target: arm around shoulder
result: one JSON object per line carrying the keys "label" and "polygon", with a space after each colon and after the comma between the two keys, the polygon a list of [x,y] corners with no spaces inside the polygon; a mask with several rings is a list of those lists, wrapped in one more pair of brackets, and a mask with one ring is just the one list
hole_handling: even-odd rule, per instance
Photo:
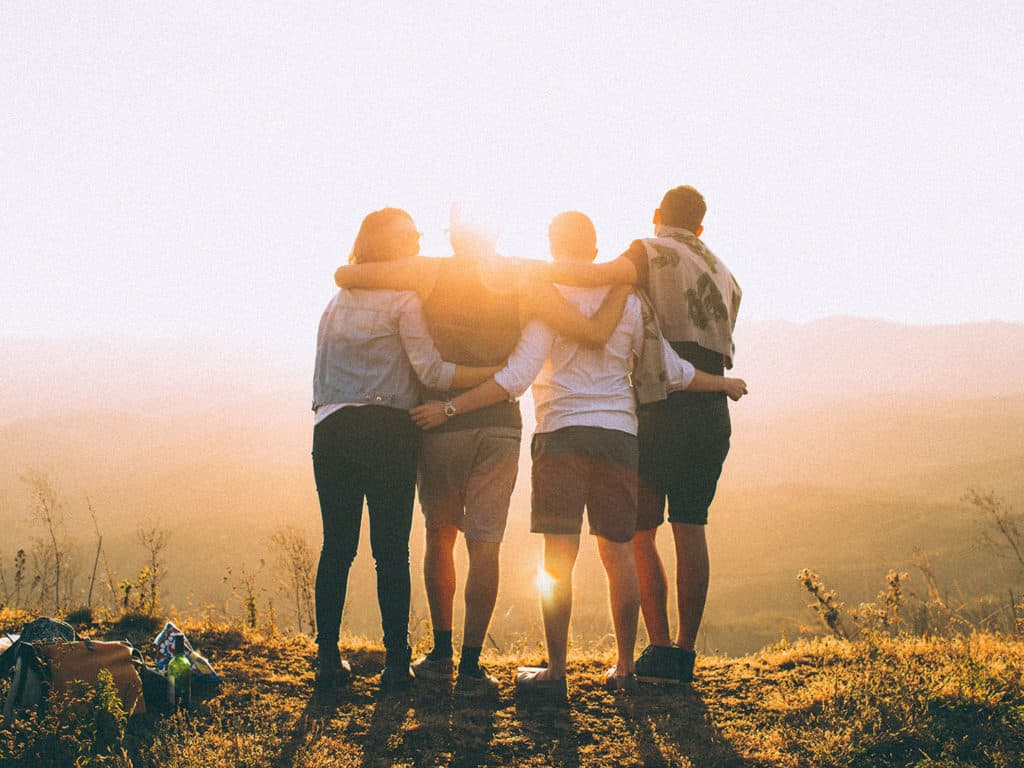
{"label": "arm around shoulder", "polygon": [[630,258],[624,254],[612,261],[599,263],[554,262],[535,269],[535,274],[554,283],[586,287],[620,284],[634,285],[637,281],[637,270]]}
{"label": "arm around shoulder", "polygon": [[556,332],[590,348],[598,348],[605,345],[619,323],[628,297],[632,291],[632,285],[617,285],[612,288],[595,314],[587,318],[551,284],[542,283],[533,286],[521,296],[521,309],[525,316],[541,320]]}
{"label": "arm around shoulder", "polygon": [[437,264],[436,260],[419,257],[390,261],[343,265],[336,270],[334,276],[336,285],[343,288],[408,290],[420,292],[429,292],[436,274]]}

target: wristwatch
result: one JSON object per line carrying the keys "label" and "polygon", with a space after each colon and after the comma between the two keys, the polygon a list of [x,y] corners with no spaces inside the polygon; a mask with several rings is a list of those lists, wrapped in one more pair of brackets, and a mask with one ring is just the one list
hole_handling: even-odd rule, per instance
{"label": "wristwatch", "polygon": [[451,418],[455,416],[457,412],[457,410],[452,400],[448,400],[444,402],[443,409],[444,414],[446,418]]}

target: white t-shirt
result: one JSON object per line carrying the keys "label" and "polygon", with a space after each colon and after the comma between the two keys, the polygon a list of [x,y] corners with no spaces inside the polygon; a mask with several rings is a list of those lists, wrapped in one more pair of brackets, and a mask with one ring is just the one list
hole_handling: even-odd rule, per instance
{"label": "white t-shirt", "polygon": [[[634,294],[628,298],[620,321],[604,347],[592,349],[559,335],[539,321],[530,321],[505,368],[494,376],[495,381],[513,397],[519,397],[532,382],[538,432],[549,432],[569,426],[591,426],[637,434],[637,422],[635,398],[629,381],[634,350],[639,351],[643,338],[643,325],[640,302]],[[597,311],[610,289],[606,287],[589,288],[557,286],[561,293],[586,316],[591,317]],[[666,365],[670,379],[670,388],[685,388],[693,377],[693,366],[679,358],[666,343]]]}

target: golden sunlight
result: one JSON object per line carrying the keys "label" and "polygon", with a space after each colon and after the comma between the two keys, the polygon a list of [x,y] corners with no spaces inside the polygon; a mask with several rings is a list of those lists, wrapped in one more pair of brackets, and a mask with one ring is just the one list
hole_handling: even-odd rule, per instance
{"label": "golden sunlight", "polygon": [[543,564],[539,564],[535,584],[543,599],[550,596],[555,584],[555,580],[544,568]]}

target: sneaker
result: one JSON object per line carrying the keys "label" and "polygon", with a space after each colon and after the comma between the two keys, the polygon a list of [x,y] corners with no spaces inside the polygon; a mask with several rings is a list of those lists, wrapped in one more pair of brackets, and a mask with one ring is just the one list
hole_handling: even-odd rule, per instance
{"label": "sneaker", "polygon": [[387,650],[384,670],[381,675],[381,691],[385,693],[399,692],[407,689],[412,686],[415,676],[410,665],[411,649],[406,648],[395,650]]}
{"label": "sneaker", "polygon": [[323,694],[343,685],[351,679],[352,673],[349,661],[338,659],[318,663],[314,679],[314,688],[317,693]]}
{"label": "sneaker", "polygon": [[553,679],[543,678],[539,675],[545,671],[546,667],[518,667],[515,682],[516,695],[522,695],[543,697],[553,699],[567,699],[567,678]]}
{"label": "sneaker", "polygon": [[499,681],[483,667],[479,665],[473,669],[464,669],[460,667],[455,688],[456,694],[471,696],[491,697],[498,698]]}
{"label": "sneaker", "polygon": [[412,663],[412,668],[417,678],[426,680],[450,682],[454,679],[454,663],[452,657],[433,658],[428,655],[418,659]]}
{"label": "sneaker", "polygon": [[679,683],[686,684],[692,683],[693,679],[693,673],[696,655],[694,650],[679,649],[680,660]]}
{"label": "sneaker", "polygon": [[615,666],[606,671],[604,687],[610,691],[620,691],[624,692],[635,691],[639,686],[638,676],[635,672],[619,675]]}
{"label": "sneaker", "polygon": [[636,676],[642,682],[658,684],[679,684],[681,680],[681,648],[648,645],[636,662]]}

